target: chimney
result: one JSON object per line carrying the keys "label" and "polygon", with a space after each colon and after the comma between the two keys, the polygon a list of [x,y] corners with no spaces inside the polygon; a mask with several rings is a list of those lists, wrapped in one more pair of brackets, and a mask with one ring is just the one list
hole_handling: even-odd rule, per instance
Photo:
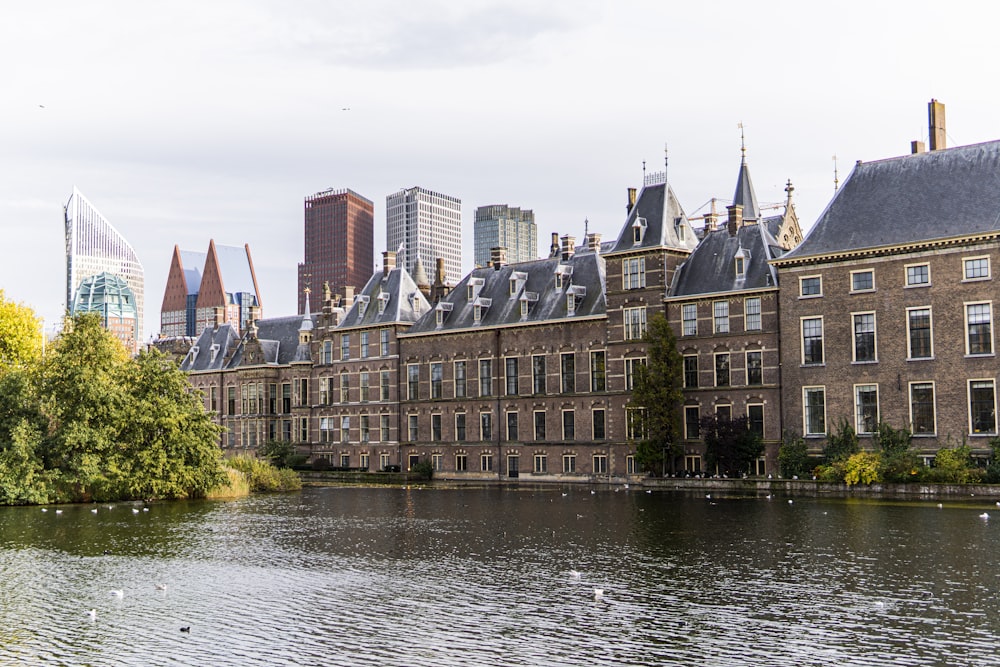
{"label": "chimney", "polygon": [[446,297],[450,290],[445,281],[446,278],[444,258],[436,258],[434,283],[431,287],[431,301],[435,304],[445,297]]}
{"label": "chimney", "polygon": [[594,253],[600,253],[601,237],[601,233],[591,233],[587,235],[587,246],[588,250]]}
{"label": "chimney", "polygon": [[940,150],[946,148],[945,110],[944,105],[933,98],[928,105],[929,127],[929,142],[931,151]]}
{"label": "chimney", "polygon": [[344,293],[342,305],[345,310],[350,309],[354,302],[354,286],[344,286]]}
{"label": "chimney", "polygon": [[915,140],[911,142],[911,154],[918,154],[926,152],[926,144],[922,141]]}
{"label": "chimney", "polygon": [[728,222],[727,226],[730,236],[735,236],[738,229],[743,225],[742,215],[743,209],[742,205],[735,204],[727,207],[728,215]]}
{"label": "chimney", "polygon": [[562,261],[568,261],[575,254],[575,237],[570,235],[564,235],[561,240],[561,257]]}
{"label": "chimney", "polygon": [[491,263],[494,269],[498,270],[507,264],[506,251],[506,247],[493,247],[491,250]]}
{"label": "chimney", "polygon": [[707,232],[711,232],[716,230],[718,221],[718,213],[716,210],[716,200],[713,196],[711,200],[710,212],[704,216],[704,230]]}
{"label": "chimney", "polygon": [[635,205],[636,201],[636,188],[627,188],[627,214],[631,212]]}
{"label": "chimney", "polygon": [[396,263],[397,253],[389,250],[383,252],[383,278],[387,277],[390,272],[396,268]]}
{"label": "chimney", "polygon": [[557,232],[552,232],[551,237],[550,253],[549,257],[552,258],[558,257],[560,250],[558,234]]}

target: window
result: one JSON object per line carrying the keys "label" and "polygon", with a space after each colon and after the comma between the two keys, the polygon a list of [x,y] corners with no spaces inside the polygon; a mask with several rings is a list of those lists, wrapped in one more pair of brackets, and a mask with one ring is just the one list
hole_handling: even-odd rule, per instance
{"label": "window", "polygon": [[930,284],[929,269],[929,264],[919,264],[917,265],[910,265],[906,266],[906,286],[910,287],[925,286]]}
{"label": "window", "polygon": [[745,279],[745,274],[746,262],[744,256],[737,255],[734,260],[736,279]]}
{"label": "window", "polygon": [[969,380],[970,428],[970,434],[996,434],[996,409],[994,380]]}
{"label": "window", "polygon": [[626,471],[628,475],[634,475],[639,473],[635,455],[626,455]]}
{"label": "window", "polygon": [[349,334],[341,334],[341,360],[350,360],[350,338]]}
{"label": "window", "polygon": [[440,399],[443,395],[443,364],[440,362],[431,362],[430,366],[431,386],[431,399]]}
{"label": "window", "polygon": [[593,474],[608,474],[608,457],[604,454],[595,454],[593,457]]}
{"label": "window", "polygon": [[[282,383],[282,413],[286,414],[291,411],[291,387],[290,383]],[[230,387],[230,399],[234,398],[233,389],[234,388]]]}
{"label": "window", "polygon": [[533,473],[547,473],[547,456],[544,454],[535,454],[533,458]]}
{"label": "window", "polygon": [[909,384],[910,392],[910,413],[911,431],[915,436],[922,435],[933,435],[936,431],[935,398],[933,382],[913,382]]}
{"label": "window", "polygon": [[763,404],[747,404],[747,425],[749,430],[760,438],[764,438],[764,408]]}
{"label": "window", "polygon": [[718,420],[723,421],[731,421],[732,417],[732,406],[729,404],[725,404],[721,405],[717,405],[715,408],[715,413]]}
{"label": "window", "polygon": [[505,373],[506,395],[516,395],[519,393],[518,388],[518,358],[514,357],[509,357],[505,359]]}
{"label": "window", "polygon": [[822,295],[822,289],[821,276],[810,276],[808,277],[803,277],[799,279],[800,291],[800,297],[814,297]]}
{"label": "window", "polygon": [[369,373],[365,371],[359,373],[360,395],[359,400],[364,403],[369,401],[369,392],[370,388],[369,379]]}
{"label": "window", "polygon": [[347,444],[349,442],[350,426],[350,416],[341,416],[341,443]]}
{"label": "window", "polygon": [[727,353],[719,353],[714,355],[715,363],[715,386],[730,386],[730,355]]}
{"label": "window", "polygon": [[349,403],[349,374],[345,371],[340,374],[340,403]]}
{"label": "window", "polygon": [[627,407],[625,414],[626,436],[626,440],[640,440],[645,438],[645,409],[640,407]]}
{"label": "window", "polygon": [[468,458],[466,454],[456,454],[455,459],[455,468],[456,472],[464,472],[468,471]]}
{"label": "window", "polygon": [[929,358],[933,356],[932,346],[931,308],[927,307],[907,309],[908,351],[908,358],[912,359]]}
{"label": "window", "polygon": [[761,301],[760,297],[753,297],[751,298],[746,298],[744,302],[744,325],[746,331],[750,331],[761,330],[762,326],[761,319]]}
{"label": "window", "polygon": [[380,356],[389,356],[389,337],[390,333],[389,329],[380,329]]}
{"label": "window", "polygon": [[407,367],[407,396],[408,400],[415,400],[419,399],[419,365],[415,364],[409,364]]}
{"label": "window", "polygon": [[804,430],[806,435],[826,435],[825,420],[825,389],[822,387],[804,387],[803,392],[804,418]]}
{"label": "window", "polygon": [[439,453],[433,453],[431,458],[432,464],[432,469],[435,471],[443,471],[443,455]]}
{"label": "window", "polygon": [[625,389],[629,391],[633,390],[636,373],[636,369],[640,366],[645,366],[646,361],[645,358],[628,358],[624,360],[625,368]]}
{"label": "window", "polygon": [[537,395],[546,393],[546,361],[544,355],[534,355],[532,358],[532,392]]}
{"label": "window", "polygon": [[534,433],[534,437],[535,441],[544,441],[546,437],[546,411],[533,411]]}
{"label": "window", "polygon": [[466,440],[466,413],[456,413],[455,418],[455,437],[456,441],[463,442]]}
{"label": "window", "polygon": [[329,378],[320,378],[319,383],[319,401],[320,405],[330,405],[330,396],[331,384]]}
{"label": "window", "polygon": [[683,358],[684,377],[683,375],[684,388],[698,388],[698,355],[686,355]]}
{"label": "window", "polygon": [[298,383],[299,393],[299,405],[304,406],[309,406],[309,378],[301,378]]}
{"label": "window", "polygon": [[562,412],[563,440],[575,440],[575,414],[573,410],[564,410]]}
{"label": "window", "polygon": [[[309,441],[309,420],[305,417],[301,417],[299,420],[299,441],[304,443]],[[255,433],[250,434],[255,437]]]}
{"label": "window", "polygon": [[854,361],[859,363],[876,361],[875,317],[875,313],[861,313],[853,315],[854,355]]}
{"label": "window", "polygon": [[879,423],[878,400],[878,386],[874,384],[855,385],[856,432],[860,435],[873,433],[877,428]]}
{"label": "window", "polygon": [[682,304],[682,335],[687,336],[697,335],[697,304]]}
{"label": "window", "polygon": [[481,397],[492,396],[492,359],[481,359],[479,362],[479,392]]}
{"label": "window", "polygon": [[623,264],[623,289],[628,290],[642,288],[646,287],[645,274],[645,259],[641,257],[639,258],[624,259]]}
{"label": "window", "polygon": [[562,457],[562,472],[565,474],[572,474],[576,473],[576,454],[564,454]]}
{"label": "window", "polygon": [[363,358],[367,358],[369,355],[369,332],[365,331],[360,333],[360,356]]}
{"label": "window", "polygon": [[593,435],[593,440],[602,440],[606,438],[606,414],[604,409],[600,408],[595,408],[592,413]]}
{"label": "window", "polygon": [[332,363],[333,359],[332,346],[332,341],[328,340],[323,341],[322,354],[322,364],[328,364]]}
{"label": "window", "polygon": [[491,453],[482,453],[481,456],[481,471],[486,472],[493,472],[493,457]]}
{"label": "window", "polygon": [[873,270],[865,270],[861,271],[851,271],[851,292],[870,291],[874,291],[874,275]]}
{"label": "window", "polygon": [[417,441],[418,437],[418,415],[408,415],[408,436],[410,441],[413,442]]}
{"label": "window", "polygon": [[762,351],[746,351],[746,384],[749,386],[757,386],[763,384],[762,361]]}
{"label": "window", "polygon": [[575,353],[570,352],[561,354],[560,361],[560,366],[561,388],[562,393],[573,393],[576,391],[575,386]]}
{"label": "window", "polygon": [[803,357],[802,362],[804,365],[815,364],[822,364],[824,361],[823,344],[823,321],[821,317],[804,318],[801,320],[802,334],[802,351]]}
{"label": "window", "polygon": [[321,417],[319,426],[320,432],[320,442],[324,442],[324,443],[333,441],[332,433],[335,425],[333,419],[328,417]]}
{"label": "window", "polygon": [[713,305],[714,333],[729,333],[729,305],[728,301],[715,301]]}
{"label": "window", "polygon": [[990,261],[989,257],[977,257],[965,259],[963,263],[964,269],[964,280],[981,280],[990,278]]}
{"label": "window", "polygon": [[390,370],[380,370],[380,400],[387,403],[390,399]]}
{"label": "window", "polygon": [[442,417],[440,413],[435,413],[431,415],[431,441],[440,441],[442,438]]}
{"label": "window", "polygon": [[363,470],[367,471],[370,466],[370,457],[368,453],[363,453],[359,455],[359,467]]}
{"label": "window", "polygon": [[380,421],[379,434],[381,442],[390,442],[390,420],[389,415],[380,415]]}
{"label": "window", "polygon": [[370,440],[370,420],[369,415],[360,415],[360,435],[362,443],[368,443]]}
{"label": "window", "polygon": [[966,304],[967,350],[967,354],[971,355],[984,354],[992,354],[991,309],[991,303],[982,303]]}
{"label": "window", "polygon": [[379,465],[381,470],[385,470],[390,464],[390,454],[386,453],[380,453],[379,458]]}
{"label": "window", "polygon": [[507,440],[512,442],[519,440],[518,425],[518,411],[511,411],[506,413]]}
{"label": "window", "polygon": [[596,351],[590,353],[591,388],[591,392],[602,392],[606,390],[606,355],[605,351]]}
{"label": "window", "polygon": [[623,308],[624,320],[624,340],[637,340],[642,338],[646,329],[646,307]]}
{"label": "window", "polygon": [[491,441],[493,437],[492,434],[492,413],[486,412],[482,412],[480,415],[480,436],[483,441]]}
{"label": "window", "polygon": [[454,361],[454,396],[457,398],[464,398],[467,394],[467,380],[466,376],[467,372],[466,361]]}
{"label": "window", "polygon": [[700,435],[700,411],[698,406],[685,406],[684,410],[685,422],[685,439],[697,439]]}

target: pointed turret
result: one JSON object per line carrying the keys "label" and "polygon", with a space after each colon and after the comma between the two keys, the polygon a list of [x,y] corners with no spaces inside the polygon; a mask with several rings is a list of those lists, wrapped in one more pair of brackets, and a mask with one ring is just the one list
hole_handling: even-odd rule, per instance
{"label": "pointed turret", "polygon": [[746,162],[745,146],[740,148],[742,152],[741,163],[737,183],[733,199],[733,204],[742,206],[743,216],[743,222],[760,222],[760,210],[750,176],[749,169]]}

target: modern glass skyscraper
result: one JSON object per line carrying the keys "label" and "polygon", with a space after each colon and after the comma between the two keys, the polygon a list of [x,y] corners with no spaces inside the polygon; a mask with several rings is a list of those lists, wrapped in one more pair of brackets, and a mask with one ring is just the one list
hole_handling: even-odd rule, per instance
{"label": "modern glass skyscraper", "polygon": [[84,280],[105,272],[123,279],[134,296],[138,320],[136,338],[136,352],[143,339],[144,270],[133,248],[125,239],[74,186],[72,194],[64,209],[67,270],[66,309],[73,314],[74,301],[78,288]]}
{"label": "modern glass skyscraper", "polygon": [[506,247],[506,256],[508,263],[519,263],[538,259],[537,231],[533,211],[505,205],[490,205],[477,207],[474,224],[474,260],[477,267],[484,267],[491,259],[491,249],[495,247]]}
{"label": "modern glass skyscraper", "polygon": [[387,196],[386,233],[387,250],[398,250],[397,263],[412,275],[418,256],[425,270],[436,265],[436,258],[443,258],[447,282],[454,284],[463,276],[462,259],[461,199],[415,187]]}

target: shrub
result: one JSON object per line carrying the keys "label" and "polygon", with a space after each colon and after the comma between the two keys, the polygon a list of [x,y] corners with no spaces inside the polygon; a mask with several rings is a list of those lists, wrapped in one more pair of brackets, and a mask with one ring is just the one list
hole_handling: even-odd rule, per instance
{"label": "shrub", "polygon": [[244,474],[252,492],[267,492],[296,490],[301,488],[301,481],[295,471],[288,469],[279,469],[267,461],[243,455],[230,458],[225,461],[225,465]]}
{"label": "shrub", "polygon": [[810,471],[810,458],[808,454],[808,448],[802,436],[791,436],[786,434],[778,454],[778,460],[780,472],[783,477],[790,478],[796,476],[804,477]]}
{"label": "shrub", "polygon": [[880,472],[880,454],[872,452],[858,452],[849,457],[846,462],[844,480],[847,485],[862,484],[869,485],[881,481]]}
{"label": "shrub", "polygon": [[839,425],[837,433],[828,435],[827,444],[823,451],[824,456],[827,462],[830,463],[840,460],[847,460],[850,456],[859,452],[859,442],[854,428],[847,419],[843,419]]}
{"label": "shrub", "polygon": [[426,459],[422,459],[410,468],[410,472],[417,474],[423,479],[431,480],[434,470],[432,462]]}
{"label": "shrub", "polygon": [[830,463],[818,465],[814,470],[814,474],[818,481],[835,483],[844,481],[846,473],[846,459],[840,459]]}
{"label": "shrub", "polygon": [[928,480],[933,482],[963,484],[973,481],[973,477],[980,477],[972,467],[971,450],[967,444],[952,448],[941,448],[936,453],[933,466],[924,474]]}

